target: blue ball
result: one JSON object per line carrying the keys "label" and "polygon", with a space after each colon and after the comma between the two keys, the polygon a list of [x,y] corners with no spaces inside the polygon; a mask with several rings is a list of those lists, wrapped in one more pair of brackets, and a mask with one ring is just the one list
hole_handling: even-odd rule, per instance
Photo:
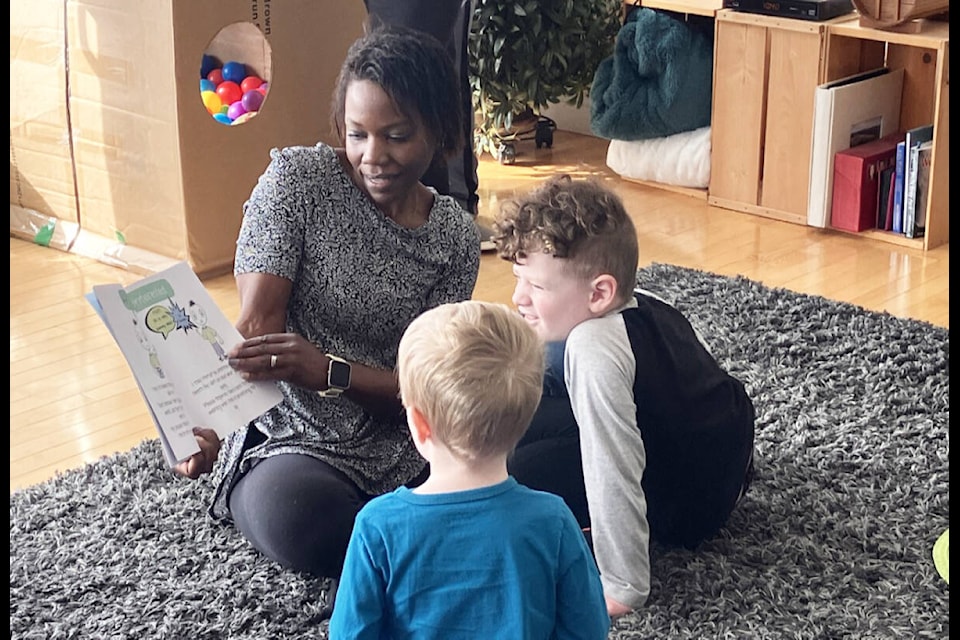
{"label": "blue ball", "polygon": [[207,54],[203,54],[202,58],[200,74],[200,78],[206,78],[209,73],[215,68],[219,68],[221,65],[220,60],[214,56]]}
{"label": "blue ball", "polygon": [[228,125],[232,125],[232,120],[227,114],[221,113],[217,113],[213,115],[214,119],[223,124]]}
{"label": "blue ball", "polygon": [[200,89],[201,93],[205,91],[216,91],[216,85],[210,80],[204,78],[200,80]]}
{"label": "blue ball", "polygon": [[224,81],[231,81],[236,83],[239,85],[247,75],[245,64],[235,61],[227,61],[222,68],[222,73]]}

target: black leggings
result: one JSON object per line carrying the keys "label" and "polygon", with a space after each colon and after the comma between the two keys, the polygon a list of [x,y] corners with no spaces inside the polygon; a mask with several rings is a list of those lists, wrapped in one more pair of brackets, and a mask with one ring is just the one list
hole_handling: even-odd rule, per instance
{"label": "black leggings", "polygon": [[229,495],[229,508],[237,528],[257,550],[285,567],[325,577],[339,577],[356,514],[371,497],[363,492],[344,474],[326,463],[306,455],[284,454],[260,460],[237,481]]}

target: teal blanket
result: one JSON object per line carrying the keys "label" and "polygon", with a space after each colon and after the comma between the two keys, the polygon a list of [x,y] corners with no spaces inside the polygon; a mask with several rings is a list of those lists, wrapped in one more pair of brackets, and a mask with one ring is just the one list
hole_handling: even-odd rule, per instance
{"label": "teal blanket", "polygon": [[640,7],[631,12],[618,32],[613,55],[601,61],[595,74],[590,94],[590,125],[594,134],[608,139],[639,140],[662,137],[710,125],[713,55],[712,34],[693,27],[667,13]]}

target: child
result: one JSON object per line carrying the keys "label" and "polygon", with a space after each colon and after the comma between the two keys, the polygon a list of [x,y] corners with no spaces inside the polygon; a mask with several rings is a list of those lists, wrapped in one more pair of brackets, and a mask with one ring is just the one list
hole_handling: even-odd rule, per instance
{"label": "child", "polygon": [[560,497],[526,488],[507,475],[506,459],[527,428],[541,395],[544,363],[543,347],[536,335],[516,313],[504,305],[469,301],[445,304],[423,313],[410,324],[400,341],[397,365],[400,394],[413,442],[429,464],[430,476],[414,490],[403,487],[371,500],[358,514],[348,547],[329,629],[331,639],[346,638],[606,638],[609,626],[599,574],[578,523]]}
{"label": "child", "polygon": [[649,292],[635,289],[638,251],[636,231],[619,197],[597,182],[559,176],[503,207],[494,226],[499,257],[512,261],[516,284],[513,300],[522,316],[546,343],[565,342],[562,376],[570,402],[565,413],[558,394],[545,395],[528,431],[509,462],[509,472],[522,484],[561,495],[590,534],[610,616],[622,615],[645,604],[650,588],[649,540],[692,548],[718,532],[748,486],[753,467],[754,409],[742,383],[721,369],[682,313]]}

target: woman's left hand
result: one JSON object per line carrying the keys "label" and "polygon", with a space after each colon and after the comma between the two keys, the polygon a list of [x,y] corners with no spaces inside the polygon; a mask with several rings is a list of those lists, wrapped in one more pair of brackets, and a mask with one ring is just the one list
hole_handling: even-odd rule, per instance
{"label": "woman's left hand", "polygon": [[292,333],[271,333],[244,340],[228,352],[228,362],[246,381],[283,380],[311,390],[325,388],[327,366],[327,357],[313,344],[298,334]]}

